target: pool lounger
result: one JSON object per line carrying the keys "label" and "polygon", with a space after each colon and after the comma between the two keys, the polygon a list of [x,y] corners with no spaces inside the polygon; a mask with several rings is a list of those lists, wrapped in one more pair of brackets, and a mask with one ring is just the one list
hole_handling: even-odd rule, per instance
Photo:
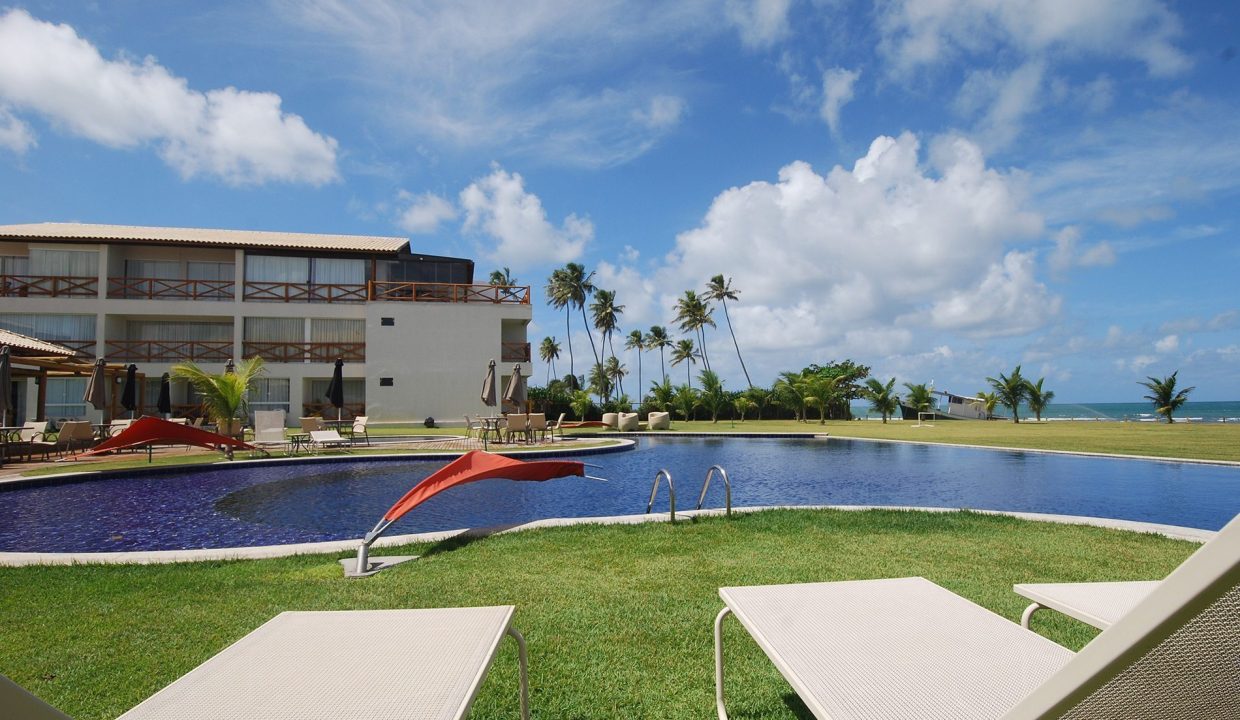
{"label": "pool lounger", "polygon": [[1240,635],[1234,620],[1240,613],[1240,515],[1077,654],[922,578],[914,578],[723,588],[718,592],[726,605],[715,620],[717,716],[725,720],[722,624],[733,613],[817,718],[951,717],[960,719],[1082,717],[1240,717],[1240,675],[1234,671],[1240,655]]}
{"label": "pool lounger", "polygon": [[1029,628],[1030,619],[1035,612],[1044,608],[1054,610],[1100,629],[1108,628],[1145,598],[1158,585],[1159,581],[1132,581],[1124,582],[1056,583],[1014,585],[1014,592],[1033,601],[1022,614],[1021,627]]}
{"label": "pool lounger", "polygon": [[[414,717],[453,720],[465,717],[505,635],[513,637],[518,646],[521,718],[528,720],[527,656],[524,640],[511,625],[514,606],[388,610],[283,612],[121,716],[120,720],[176,719],[180,720],[294,718],[309,720],[332,718],[394,720]],[[32,708],[23,718],[61,720],[66,716],[0,677],[0,707]]]}

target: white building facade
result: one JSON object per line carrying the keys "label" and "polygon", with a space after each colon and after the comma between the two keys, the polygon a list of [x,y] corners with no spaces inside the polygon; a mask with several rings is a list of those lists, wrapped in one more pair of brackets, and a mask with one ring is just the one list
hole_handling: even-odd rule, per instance
{"label": "white building facade", "polygon": [[[324,412],[327,402],[325,395],[336,358],[344,360],[345,416],[368,415],[373,422],[457,421],[482,409],[479,389],[489,361],[495,358],[500,376],[510,374],[513,365],[531,360],[526,328],[532,316],[529,287],[474,285],[472,260],[412,253],[406,238],[49,223],[0,226],[0,328],[55,342],[112,363],[134,363],[146,377],[144,410],[154,414],[159,378],[177,362],[192,361],[210,371],[222,372],[229,360],[261,356],[268,371],[250,397],[251,409],[284,409],[294,426],[298,416]],[[85,378],[48,378],[46,419],[93,417],[82,401]],[[175,415],[194,415],[197,405],[191,389],[175,382],[172,397]],[[9,390],[18,406],[34,419],[34,381],[22,381]]]}

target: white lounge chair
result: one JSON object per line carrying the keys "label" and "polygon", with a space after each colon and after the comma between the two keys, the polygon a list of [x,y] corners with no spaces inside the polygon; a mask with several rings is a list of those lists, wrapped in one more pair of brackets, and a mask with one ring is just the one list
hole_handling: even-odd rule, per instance
{"label": "white lounge chair", "polygon": [[1130,611],[1158,585],[1159,581],[1130,581],[1125,582],[1055,583],[1013,585],[1016,593],[1033,601],[1022,614],[1021,625],[1028,629],[1031,618],[1035,612],[1044,608],[1052,609],[1098,628],[1105,630]]}
{"label": "white lounge chair", "polygon": [[351,442],[356,442],[360,434],[368,447],[370,444],[369,437],[367,428],[368,424],[368,416],[356,416],[349,431],[349,438]]}
{"label": "white lounge chair", "polygon": [[[521,718],[528,720],[527,654],[524,639],[511,625],[514,606],[467,608],[283,612],[121,716],[121,720],[176,719],[180,720],[294,718],[364,718],[375,720],[430,718],[458,719],[466,716],[505,635],[513,637],[518,647]],[[0,676],[0,707],[25,720],[67,720],[64,715]]]}
{"label": "white lounge chair", "polygon": [[254,437],[252,444],[262,449],[270,447],[285,447],[288,443],[285,430],[285,412],[281,410],[254,411]]}
{"label": "white lounge chair", "polygon": [[1076,654],[922,578],[725,588],[719,590],[725,606],[715,620],[717,713],[726,720],[723,687],[722,622],[733,613],[818,718],[937,718],[1026,720],[1036,718],[1240,718],[1240,629],[1240,519],[1239,515],[1127,613]]}
{"label": "white lounge chair", "polygon": [[339,448],[347,449],[351,444],[348,438],[344,438],[335,430],[321,430],[309,432],[311,446],[318,449]]}

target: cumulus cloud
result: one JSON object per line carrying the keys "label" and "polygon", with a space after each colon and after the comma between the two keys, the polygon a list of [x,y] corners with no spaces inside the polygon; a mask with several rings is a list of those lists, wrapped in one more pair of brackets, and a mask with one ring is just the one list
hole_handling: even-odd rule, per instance
{"label": "cumulus cloud", "polygon": [[725,6],[725,15],[738,31],[743,43],[749,48],[764,48],[769,47],[788,34],[788,12],[792,0],[728,0]]}
{"label": "cumulus cloud", "polygon": [[[0,17],[0,99],[13,111],[39,114],[60,130],[113,148],[131,148],[153,143],[163,159],[186,179],[202,174],[216,176],[231,184],[259,184],[273,181],[323,184],[337,179],[337,140],[312,131],[301,117],[281,111],[281,97],[271,93],[242,91],[231,87],[200,92],[190,89],[187,82],[148,57],[139,62],[123,57],[110,61],[68,25],[57,25],[36,19],[23,10],[11,10]],[[33,139],[21,140],[20,129],[29,127],[0,116],[0,132],[9,137],[16,126],[20,143],[29,148]]]}
{"label": "cumulus cloud", "polygon": [[490,175],[477,180],[460,192],[459,204],[464,213],[463,229],[467,232],[481,233],[491,240],[483,251],[493,261],[518,269],[545,262],[562,263],[577,259],[595,232],[591,222],[574,214],[568,215],[558,227],[550,222],[539,197],[525,189],[524,180],[520,174],[508,172],[498,165],[493,165]]}
{"label": "cumulus cloud", "polygon": [[1176,350],[1179,346],[1179,339],[1178,335],[1172,334],[1159,339],[1155,344],[1155,350],[1160,353],[1167,353]]}
{"label": "cumulus cloud", "polygon": [[832,133],[838,135],[841,109],[854,98],[854,86],[860,75],[860,71],[835,67],[824,72],[822,85],[823,89],[823,99],[820,108],[820,116],[828,125]]}
{"label": "cumulus cloud", "polygon": [[21,155],[36,145],[34,133],[28,126],[4,107],[0,105],[0,148],[6,149],[17,155]]}
{"label": "cumulus cloud", "polygon": [[[937,138],[924,153],[917,138],[907,133],[897,137],[878,137],[850,169],[838,166],[821,174],[802,161],[782,167],[776,181],[758,181],[723,191],[714,199],[698,227],[680,234],[655,283],[664,293],[657,302],[666,322],[681,288],[700,288],[713,273],[726,270],[741,293],[740,302],[728,304],[741,347],[770,353],[773,363],[784,361],[788,349],[809,349],[827,356],[863,350],[890,352],[916,351],[931,327],[976,336],[1014,335],[1036,328],[1058,310],[1059,302],[1036,277],[1032,254],[1010,251],[1008,245],[1027,241],[1043,232],[1041,218],[1028,210],[1022,177],[987,167],[978,145],[956,136]],[[735,360],[729,337],[723,332],[712,334],[711,366]]]}
{"label": "cumulus cloud", "polygon": [[433,193],[426,193],[415,195],[401,190],[397,198],[405,205],[399,212],[397,225],[407,232],[415,234],[431,234],[437,231],[441,223],[457,218],[457,210],[451,202],[440,196]]}
{"label": "cumulus cloud", "polygon": [[966,55],[989,55],[1006,48],[1032,57],[1050,53],[1066,56],[1098,55],[1122,57],[1144,63],[1150,75],[1165,77],[1183,72],[1191,66],[1190,58],[1174,44],[1184,32],[1178,17],[1160,0],[1098,0],[1094,2],[1058,2],[1051,0],[957,0],[949,3],[936,0],[899,0],[886,5],[879,16],[880,51],[889,59],[893,73],[904,74],[921,67]]}

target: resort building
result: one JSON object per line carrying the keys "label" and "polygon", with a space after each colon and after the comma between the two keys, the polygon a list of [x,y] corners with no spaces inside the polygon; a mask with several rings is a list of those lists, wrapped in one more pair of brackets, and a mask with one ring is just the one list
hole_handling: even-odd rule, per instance
{"label": "resort building", "polygon": [[[53,223],[0,226],[0,327],[115,363],[137,364],[146,381],[144,409],[153,414],[161,375],[178,362],[192,361],[211,371],[222,372],[231,359],[262,357],[268,371],[250,397],[251,409],[284,409],[294,425],[298,416],[323,412],[335,359],[344,360],[345,417],[364,414],[378,422],[456,419],[481,407],[479,390],[490,359],[497,360],[497,374],[510,374],[513,364],[531,360],[526,328],[531,318],[530,287],[475,285],[472,260],[415,253],[405,238]],[[83,401],[86,377],[53,377],[42,390],[47,419],[94,417]],[[34,419],[38,389],[33,378],[21,378],[8,388],[19,418]],[[198,406],[191,387],[173,383],[174,415],[192,415]]]}

